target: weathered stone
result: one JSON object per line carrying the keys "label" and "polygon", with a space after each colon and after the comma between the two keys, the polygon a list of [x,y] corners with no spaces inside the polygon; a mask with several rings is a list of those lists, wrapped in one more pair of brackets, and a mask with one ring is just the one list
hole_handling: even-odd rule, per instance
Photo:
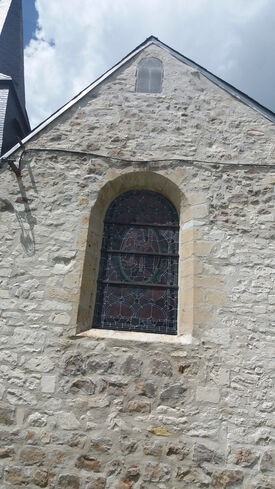
{"label": "weathered stone", "polygon": [[78,379],[73,381],[70,386],[70,391],[73,393],[86,392],[84,393],[90,394],[94,394],[95,392],[96,386],[90,379],[82,378],[83,379]]}
{"label": "weathered stone", "polygon": [[144,447],[144,453],[145,455],[149,455],[160,458],[163,452],[163,446],[159,443],[156,442],[151,444],[147,443]]}
{"label": "weathered stone", "polygon": [[123,454],[127,454],[134,453],[137,449],[138,444],[137,444],[136,440],[134,440],[126,436],[123,436],[120,442],[121,450]]}
{"label": "weathered stone", "polygon": [[45,457],[45,454],[40,448],[36,447],[25,447],[20,451],[19,458],[22,463],[27,465],[40,464],[44,461]]}
{"label": "weathered stone", "polygon": [[150,363],[149,369],[150,368],[151,370],[152,375],[170,377],[172,376],[172,367],[171,362],[167,360],[157,359],[153,359]]}
{"label": "weathered stone", "polygon": [[89,484],[88,484],[86,489],[105,489],[106,485],[106,479],[103,477],[97,477],[92,479],[89,479]]}
{"label": "weathered stone", "polygon": [[145,401],[137,400],[133,400],[128,402],[128,406],[127,410],[130,412],[145,412],[149,413],[151,410],[151,403]]}
{"label": "weathered stone", "polygon": [[54,393],[55,390],[56,378],[55,376],[45,375],[41,377],[41,388],[42,392],[47,393]]}
{"label": "weathered stone", "polygon": [[85,375],[86,371],[86,368],[84,358],[81,354],[77,353],[79,354],[72,354],[67,356],[64,363],[64,375],[70,375],[74,376]]}
{"label": "weathered stone", "polygon": [[214,463],[215,464],[222,463],[223,457],[218,454],[214,450],[210,449],[204,445],[196,443],[194,446],[193,454],[192,459],[199,464],[206,462]]}
{"label": "weathered stone", "polygon": [[164,464],[157,464],[150,463],[146,465],[144,475],[144,480],[147,481],[153,482],[168,481],[170,480],[171,472],[171,468],[168,466]]}
{"label": "weathered stone", "polygon": [[143,362],[140,360],[132,356],[128,356],[127,358],[122,365],[122,373],[126,375],[132,375],[137,377],[140,376],[141,368]]}
{"label": "weathered stone", "polygon": [[60,412],[56,415],[58,415],[58,421],[60,428],[67,430],[71,430],[79,428],[80,424],[73,413],[61,412]]}
{"label": "weathered stone", "polygon": [[181,460],[182,460],[189,454],[190,450],[190,449],[187,448],[186,445],[180,444],[169,443],[168,447],[167,445],[166,454],[168,456],[172,456],[174,455]]}
{"label": "weathered stone", "polygon": [[238,470],[234,470],[224,469],[226,470],[221,470],[214,472],[213,477],[213,487],[221,488],[225,488],[230,487],[235,484],[238,483],[242,482],[244,477],[244,473],[242,471]]}
{"label": "weathered stone", "polygon": [[3,408],[0,407],[0,423],[6,425],[12,425],[14,422],[14,413],[13,409]]}
{"label": "weathered stone", "polygon": [[128,479],[122,479],[122,481],[121,479],[116,487],[116,489],[132,489],[133,487],[133,483]]}
{"label": "weathered stone", "polygon": [[114,362],[110,360],[109,361],[89,360],[87,363],[87,372],[92,373],[105,374],[103,373],[112,372],[113,374],[114,368]]}
{"label": "weathered stone", "polygon": [[162,399],[177,399],[182,398],[186,390],[186,387],[181,383],[176,383],[178,384],[173,384],[169,386],[168,385],[164,386],[167,387],[161,392],[160,397]]}
{"label": "weathered stone", "polygon": [[197,389],[196,396],[198,401],[204,401],[212,403],[217,403],[219,402],[220,394],[219,389],[216,387],[211,386],[207,386],[205,387],[198,387]]}
{"label": "weathered stone", "polygon": [[48,472],[43,470],[36,470],[33,474],[32,478],[32,482],[39,487],[45,488],[48,484],[48,478],[49,480]]}
{"label": "weathered stone", "polygon": [[178,480],[184,480],[184,478],[190,474],[190,468],[188,467],[182,466],[184,467],[180,467],[177,469],[176,478]]}
{"label": "weathered stone", "polygon": [[202,470],[199,468],[195,468],[191,466],[192,467],[182,467],[178,468],[176,478],[179,480],[185,481],[183,482],[189,486],[189,484],[196,484],[196,486],[193,487],[195,487],[199,486],[200,487],[209,487],[211,482],[211,477]]}
{"label": "weathered stone", "polygon": [[75,465],[76,465],[77,468],[83,469],[87,471],[91,471],[98,472],[100,471],[100,462],[99,460],[89,456],[90,455],[83,455],[78,458]]}
{"label": "weathered stone", "polygon": [[56,486],[60,489],[78,489],[80,488],[80,484],[79,477],[74,475],[68,474],[63,474],[65,475],[60,475],[58,479],[58,486]]}
{"label": "weathered stone", "polygon": [[36,357],[32,358],[26,362],[25,367],[31,371],[40,372],[47,372],[51,371],[54,367],[52,360],[46,357],[40,356],[42,357]]}
{"label": "weathered stone", "polygon": [[139,478],[140,476],[140,467],[137,465],[133,465],[129,467],[128,468],[126,472],[126,478],[132,480],[136,482]]}
{"label": "weathered stone", "polygon": [[233,460],[236,465],[240,465],[244,467],[248,467],[255,463],[258,457],[251,450],[247,448],[242,448],[235,451]]}
{"label": "weathered stone", "polygon": [[119,460],[112,460],[106,464],[106,473],[108,477],[120,474],[122,470],[122,462]]}
{"label": "weathered stone", "polygon": [[28,423],[28,425],[36,427],[42,427],[46,425],[47,423],[47,416],[40,414],[42,413],[35,412],[29,416],[27,421]]}
{"label": "weathered stone", "polygon": [[155,396],[156,394],[156,389],[155,385],[151,382],[145,382],[137,381],[135,385],[135,387],[136,393],[142,396],[143,396],[151,398]]}
{"label": "weathered stone", "polygon": [[274,489],[275,485],[275,478],[270,478],[264,477],[260,475],[257,475],[253,477],[246,480],[244,485],[244,489]]}
{"label": "weathered stone", "polygon": [[63,464],[65,459],[66,459],[66,453],[62,451],[58,450],[53,450],[47,459],[47,463],[48,467],[55,467],[55,466]]}
{"label": "weathered stone", "polygon": [[260,470],[263,472],[270,472],[274,471],[275,465],[275,449],[269,449],[271,450],[267,450],[263,455],[260,462]]}
{"label": "weathered stone", "polygon": [[93,449],[98,452],[104,453],[108,453],[110,452],[112,447],[112,443],[111,439],[92,439],[91,442],[91,449]]}
{"label": "weathered stone", "polygon": [[15,466],[8,466],[6,470],[5,471],[5,481],[11,484],[18,485],[20,488],[22,485],[26,485],[29,481],[29,474],[27,470],[23,468]]}
{"label": "weathered stone", "polygon": [[150,426],[146,429],[150,432],[158,436],[169,436],[172,434],[165,428],[167,427],[161,426]]}
{"label": "weathered stone", "polygon": [[13,456],[15,452],[13,447],[6,447],[4,448],[0,448],[0,459],[12,457]]}

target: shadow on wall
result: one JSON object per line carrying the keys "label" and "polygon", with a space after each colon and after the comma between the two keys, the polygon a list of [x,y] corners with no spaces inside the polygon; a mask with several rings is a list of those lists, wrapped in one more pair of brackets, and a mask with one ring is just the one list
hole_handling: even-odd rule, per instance
{"label": "shadow on wall", "polygon": [[[34,228],[37,223],[36,218],[32,214],[29,203],[29,200],[26,193],[21,176],[17,176],[17,181],[19,189],[21,195],[17,197],[15,202],[19,204],[23,204],[24,210],[18,211],[10,201],[6,199],[0,198],[0,213],[6,212],[14,214],[16,216],[20,229],[20,242],[25,253],[29,256],[35,255],[35,239]],[[28,171],[29,175],[34,190],[37,194],[37,189],[30,166],[27,163],[26,167]]]}

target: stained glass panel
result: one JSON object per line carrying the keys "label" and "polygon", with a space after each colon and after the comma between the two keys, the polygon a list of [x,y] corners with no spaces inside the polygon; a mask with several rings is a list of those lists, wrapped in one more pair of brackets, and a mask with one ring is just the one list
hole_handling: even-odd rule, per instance
{"label": "stained glass panel", "polygon": [[172,204],[164,197],[156,192],[135,190],[124,193],[112,202],[105,217],[98,286],[93,323],[93,327],[116,330],[140,331],[157,333],[176,334],[177,311],[178,249],[178,215]]}

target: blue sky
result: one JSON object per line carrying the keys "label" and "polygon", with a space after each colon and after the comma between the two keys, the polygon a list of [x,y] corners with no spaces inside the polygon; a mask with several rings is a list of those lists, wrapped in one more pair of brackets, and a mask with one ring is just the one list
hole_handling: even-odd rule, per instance
{"label": "blue sky", "polygon": [[26,46],[34,35],[36,29],[38,18],[38,13],[35,7],[35,1],[33,0],[24,0],[22,1],[23,9],[23,15],[24,37],[24,46]]}
{"label": "blue sky", "polygon": [[[25,57],[25,74],[27,107],[32,126],[38,124],[121,59],[149,36],[154,35],[164,42],[269,108],[275,112],[275,70],[274,63],[275,41],[275,0],[269,0],[81,0],[22,0],[24,17]],[[39,24],[39,30],[34,33]]]}

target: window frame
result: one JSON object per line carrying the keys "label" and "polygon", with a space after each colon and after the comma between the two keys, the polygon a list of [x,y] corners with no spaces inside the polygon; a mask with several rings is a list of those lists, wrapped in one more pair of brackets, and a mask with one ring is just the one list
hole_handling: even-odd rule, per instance
{"label": "window frame", "polygon": [[[178,256],[179,218],[177,211],[171,201],[158,192],[142,189],[123,192],[110,203],[105,216],[94,314],[91,328],[107,329],[118,331],[132,331],[159,334],[177,334],[178,282]],[[138,238],[145,236],[150,237],[150,254],[143,249],[143,243]],[[118,263],[128,270],[130,274],[123,273],[117,265]],[[110,309],[116,310],[116,315],[109,313]],[[165,247],[166,253],[160,252],[161,247]],[[159,265],[159,279],[156,274]],[[150,274],[154,275],[150,282]],[[145,317],[150,312],[150,318]],[[139,267],[134,266],[138,261]]]}
{"label": "window frame", "polygon": [[[193,334],[195,326],[196,300],[195,277],[201,270],[200,258],[196,254],[195,248],[199,229],[193,216],[193,205],[186,197],[183,192],[175,182],[180,180],[178,172],[174,181],[168,176],[152,171],[132,170],[121,173],[117,170],[113,172],[112,178],[107,178],[99,190],[97,196],[91,203],[82,217],[77,239],[78,253],[77,268],[74,280],[74,289],[73,309],[69,329],[73,335],[95,338],[111,338],[128,341],[158,342],[178,344],[191,344],[193,340]],[[103,222],[106,211],[112,200],[122,193],[132,189],[146,189],[159,192],[170,200],[178,212],[180,225],[179,239],[178,308],[178,320],[177,335],[169,335],[96,329],[90,328],[93,316],[96,288],[96,283],[99,265],[103,228]]]}
{"label": "window frame", "polygon": [[162,61],[158,58],[154,57],[145,57],[138,63],[136,73],[136,82],[135,89],[136,93],[148,93],[152,94],[161,93],[162,91],[163,77],[164,79],[163,65]]}

